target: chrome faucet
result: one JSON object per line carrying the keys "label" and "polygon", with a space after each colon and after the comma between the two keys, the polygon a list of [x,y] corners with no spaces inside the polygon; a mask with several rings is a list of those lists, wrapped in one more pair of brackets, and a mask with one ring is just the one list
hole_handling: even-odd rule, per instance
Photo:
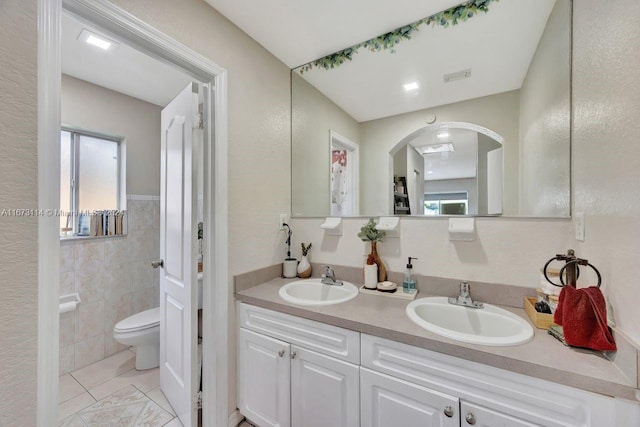
{"label": "chrome faucet", "polygon": [[321,283],[329,285],[342,286],[343,282],[339,280],[336,280],[335,275],[333,268],[327,265],[323,266],[326,270],[324,271],[326,272],[321,275]]}
{"label": "chrome faucet", "polygon": [[459,305],[472,308],[483,308],[483,303],[474,301],[471,297],[470,292],[470,286],[468,282],[464,281],[460,283],[460,294],[457,298],[455,297],[451,297],[447,300],[450,304]]}

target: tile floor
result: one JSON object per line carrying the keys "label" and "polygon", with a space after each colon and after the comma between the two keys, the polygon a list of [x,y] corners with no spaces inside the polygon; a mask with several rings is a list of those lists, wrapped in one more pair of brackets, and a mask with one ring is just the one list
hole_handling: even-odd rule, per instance
{"label": "tile floor", "polygon": [[159,369],[140,371],[134,370],[135,354],[131,350],[126,349],[103,360],[60,377],[59,382],[59,426],[70,427],[112,426],[181,427],[180,421],[176,418],[173,410],[159,388]]}

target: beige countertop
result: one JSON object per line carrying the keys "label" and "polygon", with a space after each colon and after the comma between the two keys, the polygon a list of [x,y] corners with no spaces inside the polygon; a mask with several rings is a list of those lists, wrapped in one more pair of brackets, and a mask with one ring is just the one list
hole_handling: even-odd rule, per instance
{"label": "beige countertop", "polygon": [[[327,306],[301,306],[289,303],[279,297],[279,287],[293,280],[278,278],[236,293],[236,299],[245,303],[396,341],[464,359],[601,394],[635,400],[636,392],[636,380],[628,378],[608,359],[601,353],[564,346],[545,331],[534,327],[535,337],[527,343],[515,346],[497,347],[468,344],[442,337],[423,329],[409,320],[404,311],[409,301],[377,295],[360,294],[353,300],[339,304]],[[530,322],[523,309],[507,307],[501,307],[518,315]],[[418,294],[418,298],[429,296],[425,294]]]}

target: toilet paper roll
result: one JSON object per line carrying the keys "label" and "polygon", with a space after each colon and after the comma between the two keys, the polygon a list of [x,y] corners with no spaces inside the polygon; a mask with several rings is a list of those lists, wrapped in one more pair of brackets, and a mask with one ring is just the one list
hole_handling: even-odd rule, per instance
{"label": "toilet paper roll", "polygon": [[78,302],[72,301],[70,302],[63,303],[59,305],[61,315],[63,313],[73,311],[76,309],[77,303]]}

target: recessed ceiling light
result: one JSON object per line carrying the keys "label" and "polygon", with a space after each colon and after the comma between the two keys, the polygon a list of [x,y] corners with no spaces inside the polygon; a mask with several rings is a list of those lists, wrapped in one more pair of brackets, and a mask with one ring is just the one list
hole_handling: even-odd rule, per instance
{"label": "recessed ceiling light", "polygon": [[417,90],[420,86],[418,81],[414,81],[409,83],[404,84],[404,90],[408,92]]}
{"label": "recessed ceiling light", "polygon": [[420,147],[421,152],[423,155],[430,154],[442,153],[455,152],[453,143],[449,142],[448,143],[427,145]]}
{"label": "recessed ceiling light", "polygon": [[81,32],[78,37],[78,40],[82,40],[86,43],[99,48],[103,50],[108,51],[113,49],[118,46],[118,43],[112,40],[106,38],[90,31],[85,28]]}

